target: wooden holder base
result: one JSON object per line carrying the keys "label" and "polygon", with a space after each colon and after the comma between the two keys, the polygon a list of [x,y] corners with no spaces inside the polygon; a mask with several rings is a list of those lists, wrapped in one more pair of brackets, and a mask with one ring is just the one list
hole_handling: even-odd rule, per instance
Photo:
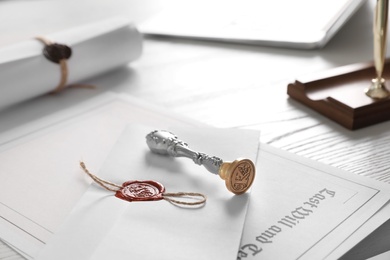
{"label": "wooden holder base", "polygon": [[[375,100],[365,95],[364,90],[370,86],[372,79],[376,77],[375,70],[373,63],[360,63],[346,66],[334,69],[317,76],[300,80],[296,80],[296,82],[288,85],[288,95],[309,107],[349,129],[353,130],[365,127],[385,121],[390,119],[390,98],[379,100]],[[389,89],[390,86],[390,70],[388,69],[390,61],[387,59],[383,76],[385,79],[389,79],[387,83]]]}

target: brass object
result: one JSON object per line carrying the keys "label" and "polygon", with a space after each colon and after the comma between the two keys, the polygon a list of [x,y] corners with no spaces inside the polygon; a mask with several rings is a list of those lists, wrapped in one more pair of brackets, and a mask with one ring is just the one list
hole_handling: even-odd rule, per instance
{"label": "brass object", "polygon": [[387,30],[388,16],[388,0],[377,0],[375,12],[373,31],[374,37],[374,62],[376,73],[376,78],[372,80],[371,86],[365,90],[366,95],[374,99],[383,99],[389,97],[389,92],[385,85],[385,80],[382,76],[384,68],[386,51]]}
{"label": "brass object", "polygon": [[209,155],[191,150],[186,143],[178,139],[178,137],[169,131],[161,130],[156,130],[146,135],[146,141],[151,151],[158,154],[167,155],[174,157],[184,157],[192,159],[196,164],[204,166],[208,171],[214,174],[218,174],[223,179],[228,190],[237,195],[244,193],[251,187],[255,177],[255,167],[252,161],[248,159],[238,159],[232,162],[225,162],[218,157]]}
{"label": "brass object", "polygon": [[225,180],[225,184],[228,190],[238,195],[246,192],[252,184],[254,180],[255,174],[255,167],[252,161],[247,159],[239,159],[232,162],[223,162],[219,170],[219,175],[221,179]]}

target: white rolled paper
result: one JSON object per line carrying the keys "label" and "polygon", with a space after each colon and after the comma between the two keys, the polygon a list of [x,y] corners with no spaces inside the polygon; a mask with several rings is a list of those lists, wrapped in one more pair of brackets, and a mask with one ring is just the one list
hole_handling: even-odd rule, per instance
{"label": "white rolled paper", "polygon": [[[142,51],[142,37],[135,27],[125,19],[117,17],[99,22],[78,27],[69,30],[43,36],[53,42],[69,46],[72,50],[72,56],[67,60],[68,70],[67,85],[79,83],[86,79],[109,71],[125,65],[139,57]],[[46,93],[52,92],[59,84],[61,77],[60,65],[48,60],[42,53],[44,47],[43,43],[35,39],[31,39],[0,49],[0,109],[4,108],[9,106]]]}

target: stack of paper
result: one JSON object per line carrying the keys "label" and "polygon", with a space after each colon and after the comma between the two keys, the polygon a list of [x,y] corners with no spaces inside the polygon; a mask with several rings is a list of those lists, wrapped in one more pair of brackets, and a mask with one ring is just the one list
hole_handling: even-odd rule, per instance
{"label": "stack of paper", "polygon": [[[386,185],[360,176],[356,176],[261,145],[259,150],[259,132],[235,129],[213,129],[167,112],[126,96],[108,95],[85,103],[0,136],[0,238],[28,259],[173,259],[272,259],[295,258],[313,259],[340,256],[366,235],[366,230],[345,247],[345,242],[354,234],[359,234],[359,227],[373,216],[390,198]],[[194,150],[218,156],[229,162],[243,156],[256,161],[257,175],[251,192],[238,196],[229,192],[220,178],[185,158],[171,158],[150,153],[145,141],[146,134],[155,129],[165,129],[173,131]],[[129,180],[155,180],[165,185],[167,192],[203,192],[209,199],[204,207],[189,209],[175,206],[166,201],[130,202],[118,199],[111,193],[92,183],[78,166],[82,159],[90,170],[101,178],[120,184]]]}

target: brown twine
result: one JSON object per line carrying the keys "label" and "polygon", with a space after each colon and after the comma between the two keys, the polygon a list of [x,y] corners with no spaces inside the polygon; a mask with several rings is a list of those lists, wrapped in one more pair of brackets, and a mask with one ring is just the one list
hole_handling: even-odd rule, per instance
{"label": "brown twine", "polygon": [[[59,92],[63,90],[63,89],[67,87],[71,88],[85,88],[92,89],[97,88],[93,85],[82,84],[78,84],[66,85],[69,73],[67,61],[67,59],[60,59],[59,62],[60,67],[61,75],[60,81],[56,88],[52,91],[50,92],[54,94]],[[46,38],[42,36],[37,36],[36,39],[42,42],[45,46],[49,46],[55,43]]]}
{"label": "brown twine", "polygon": [[[123,186],[104,180],[89,172],[89,171],[86,167],[84,162],[80,162],[80,165],[81,167],[87,175],[89,175],[94,181],[107,190],[116,192],[117,191],[124,187]],[[111,187],[116,187],[116,189],[114,188]]]}
{"label": "brown twine", "polygon": [[[204,194],[191,192],[178,192],[176,193],[164,193],[163,195],[163,199],[169,201],[170,203],[177,204],[192,206],[193,205],[200,205],[205,203],[207,199],[207,198]],[[187,197],[200,197],[201,199],[197,201],[193,202],[191,202],[181,201],[169,198],[170,197],[182,197],[180,198]]]}
{"label": "brown twine", "polygon": [[[190,192],[178,192],[176,193],[163,193],[163,199],[171,203],[176,204],[190,206],[201,205],[205,203],[207,199],[207,198],[204,194],[200,193]],[[111,191],[116,192],[123,188],[123,186],[102,179],[93,174],[87,169],[85,163],[80,161],[80,165],[84,172],[92,178],[99,185],[107,190]],[[170,198],[170,197],[179,198],[190,198],[197,197],[202,198],[198,200],[193,202],[182,201]]]}

